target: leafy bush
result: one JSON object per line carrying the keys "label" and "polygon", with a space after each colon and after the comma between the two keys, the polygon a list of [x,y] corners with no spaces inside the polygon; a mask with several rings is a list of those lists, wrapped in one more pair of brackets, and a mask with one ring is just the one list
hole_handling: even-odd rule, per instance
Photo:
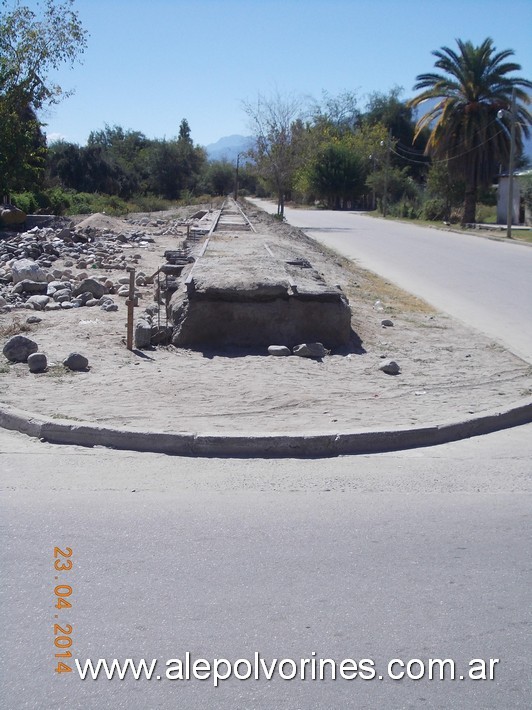
{"label": "leafy bush", "polygon": [[23,192],[19,193],[11,193],[11,199],[12,203],[18,208],[27,214],[32,214],[36,212],[38,208],[38,203],[35,194],[31,192]]}
{"label": "leafy bush", "polygon": [[391,216],[405,219],[418,219],[420,216],[420,209],[411,201],[407,199],[404,199],[390,206],[389,213]]}
{"label": "leafy bush", "polygon": [[442,221],[447,218],[448,208],[445,199],[436,197],[425,200],[421,213],[423,219],[430,221]]}
{"label": "leafy bush", "polygon": [[489,204],[481,203],[477,203],[477,209],[476,214],[477,222],[482,223],[496,223],[497,217],[496,211],[496,206]]}

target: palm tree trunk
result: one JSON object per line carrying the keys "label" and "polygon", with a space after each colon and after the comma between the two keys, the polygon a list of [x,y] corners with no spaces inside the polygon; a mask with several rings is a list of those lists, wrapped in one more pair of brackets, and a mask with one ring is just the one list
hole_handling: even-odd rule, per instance
{"label": "palm tree trunk", "polygon": [[476,219],[476,211],[477,193],[476,186],[468,185],[465,192],[464,207],[462,222],[463,225],[471,223],[475,223]]}

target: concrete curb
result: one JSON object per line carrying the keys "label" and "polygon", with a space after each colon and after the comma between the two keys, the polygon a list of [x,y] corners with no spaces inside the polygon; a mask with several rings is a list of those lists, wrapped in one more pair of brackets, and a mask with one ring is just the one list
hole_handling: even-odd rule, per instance
{"label": "concrete curb", "polygon": [[305,458],[378,453],[438,445],[485,434],[532,422],[532,399],[526,399],[505,408],[497,409],[474,415],[466,419],[426,426],[398,427],[391,429],[363,429],[355,432],[263,434],[259,433],[225,435],[210,433],[169,433],[144,431],[131,428],[115,428],[82,422],[77,424],[67,420],[57,420],[23,411],[0,404],[0,427],[20,432],[50,443],[86,446],[103,446],[117,449],[185,456],[221,457]]}

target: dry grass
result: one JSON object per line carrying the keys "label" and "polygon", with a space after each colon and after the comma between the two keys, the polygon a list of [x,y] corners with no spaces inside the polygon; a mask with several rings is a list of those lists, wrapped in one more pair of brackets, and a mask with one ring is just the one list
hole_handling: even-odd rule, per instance
{"label": "dry grass", "polygon": [[0,338],[9,338],[18,334],[30,332],[31,328],[29,324],[22,322],[17,318],[15,317],[11,323],[0,325]]}

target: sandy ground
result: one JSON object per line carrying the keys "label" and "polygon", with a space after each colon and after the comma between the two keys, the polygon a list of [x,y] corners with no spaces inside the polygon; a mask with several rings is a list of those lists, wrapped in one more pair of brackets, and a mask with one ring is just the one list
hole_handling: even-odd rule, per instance
{"label": "sandy ground", "polygon": [[[249,207],[248,214],[254,225],[272,241],[299,251],[333,284],[340,284],[348,295],[353,313],[352,325],[362,344],[316,361],[297,357],[275,358],[264,352],[200,352],[166,346],[150,350],[129,352],[125,347],[126,313],[124,298],[114,297],[119,304],[118,312],[104,312],[97,307],[37,313],[43,321],[27,327],[28,310],[0,314],[0,344],[6,340],[16,320],[39,345],[50,361],[47,373],[31,374],[25,364],[10,364],[0,354],[0,403],[52,417],[169,432],[343,432],[367,427],[437,423],[508,405],[532,394],[532,368],[479,333],[466,328],[390,284],[334,255],[326,253],[299,231]],[[178,247],[178,236],[162,235],[164,224],[145,228],[156,242],[134,252],[142,254],[137,268],[151,274],[163,261],[163,250]],[[89,357],[90,371],[78,373],[66,371],[60,362],[74,350]],[[390,377],[378,369],[383,356],[398,361],[402,374]],[[139,310],[153,302],[153,286],[142,287]],[[107,217],[105,227],[120,230],[125,224]],[[170,221],[175,215],[161,213],[150,217]],[[395,326],[381,327],[382,318],[391,318]],[[385,310],[376,310],[374,303],[380,299]]]}

